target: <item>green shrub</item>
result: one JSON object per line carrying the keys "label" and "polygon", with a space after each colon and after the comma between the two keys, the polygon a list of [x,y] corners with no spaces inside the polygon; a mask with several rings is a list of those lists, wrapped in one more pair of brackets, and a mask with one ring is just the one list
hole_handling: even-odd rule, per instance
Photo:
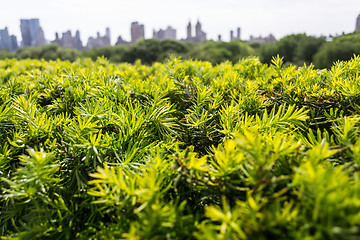
{"label": "green shrub", "polygon": [[[328,70],[316,70],[313,65],[300,67],[285,65],[282,58],[274,57],[268,66],[255,57],[213,65],[209,62],[189,60],[183,61],[174,57],[163,63],[150,64],[154,55],[150,55],[146,66],[137,61],[133,64],[113,64],[104,58],[69,61],[23,60],[0,60],[0,233],[3,238],[38,239],[356,239],[360,233],[359,221],[360,124],[360,57],[355,56],[349,61],[337,62]],[[158,42],[158,48],[175,49],[181,53],[183,46],[170,42]],[[60,50],[54,45],[49,45],[45,51],[36,50],[39,55]],[[233,49],[240,49],[241,42],[234,42]],[[140,43],[137,47],[146,48],[147,42]]]}

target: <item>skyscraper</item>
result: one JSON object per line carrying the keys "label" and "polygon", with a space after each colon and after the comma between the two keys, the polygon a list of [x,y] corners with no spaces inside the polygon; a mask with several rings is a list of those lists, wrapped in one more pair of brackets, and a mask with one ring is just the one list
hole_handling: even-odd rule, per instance
{"label": "skyscraper", "polygon": [[239,26],[237,29],[237,39],[240,40],[241,38],[241,29]]}
{"label": "skyscraper", "polygon": [[190,21],[188,25],[187,26],[187,37],[184,41],[192,42],[196,43],[200,43],[206,41],[206,33],[202,30],[202,26],[200,22],[198,21],[195,27],[195,35],[193,38],[192,33],[192,26]]}
{"label": "skyscraper", "polygon": [[174,29],[170,26],[168,26],[166,30],[161,29],[158,31],[153,30],[153,38],[155,38],[161,40],[169,39],[176,40],[176,29]]}
{"label": "skyscraper", "polygon": [[11,35],[10,38],[11,43],[11,47],[10,50],[12,51],[16,51],[18,48],[18,44],[17,37],[15,35]]}
{"label": "skyscraper", "polygon": [[230,32],[230,41],[235,40],[240,40],[241,29],[239,26],[237,29],[237,34],[238,35],[234,36],[234,32],[232,29]]}
{"label": "skyscraper", "polygon": [[105,35],[106,39],[110,40],[109,41],[109,45],[111,45],[111,36],[110,29],[108,26],[105,31],[106,31]]}
{"label": "skyscraper", "polygon": [[58,33],[55,34],[56,37],[54,41],[51,42],[54,43],[55,43],[62,47],[73,48],[77,49],[78,50],[83,50],[83,47],[82,42],[80,38],[80,32],[78,31],[76,31],[76,33],[74,37],[73,38],[72,34],[70,30],[69,31],[62,33],[62,37],[60,38]]}
{"label": "skyscraper", "polygon": [[198,21],[195,27],[195,42],[205,42],[206,40],[206,33],[202,30],[202,26],[200,22]]}
{"label": "skyscraper", "polygon": [[16,36],[12,35],[10,37],[7,26],[5,29],[0,29],[0,49],[10,49],[8,50],[13,51],[17,50],[18,47],[17,40]]}
{"label": "skyscraper", "polygon": [[187,39],[192,39],[192,28],[191,23],[190,21],[187,27]]}
{"label": "skyscraper", "polygon": [[10,37],[8,31],[7,27],[4,28],[6,29],[1,29],[0,32],[0,49],[10,49],[11,45]]}
{"label": "skyscraper", "polygon": [[131,43],[136,43],[140,38],[144,38],[144,25],[137,22],[132,22],[131,25]]}
{"label": "skyscraper", "polygon": [[86,47],[86,49],[97,48],[101,47],[110,46],[111,45],[110,32],[110,28],[106,28],[104,37],[103,35],[102,37],[98,31],[97,34],[96,38],[92,37],[89,37]]}
{"label": "skyscraper", "polygon": [[39,19],[21,19],[20,22],[20,26],[22,37],[22,46],[40,46],[45,44],[46,42],[44,37],[44,33],[41,27],[40,26]]}

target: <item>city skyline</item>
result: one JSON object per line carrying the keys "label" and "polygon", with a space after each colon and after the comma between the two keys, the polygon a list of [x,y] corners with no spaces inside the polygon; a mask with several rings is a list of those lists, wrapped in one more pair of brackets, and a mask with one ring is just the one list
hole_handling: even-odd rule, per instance
{"label": "city skyline", "polygon": [[186,38],[186,25],[189,21],[194,22],[200,20],[208,39],[216,40],[222,34],[222,40],[228,41],[230,37],[229,31],[241,27],[242,39],[249,39],[250,35],[257,36],[266,36],[271,33],[278,39],[286,35],[297,33],[305,33],[318,36],[322,35],[348,33],[355,29],[355,20],[360,12],[360,1],[350,0],[334,1],[336,0],[301,1],[275,0],[270,2],[265,0],[245,1],[225,0],[221,1],[211,0],[199,0],[195,1],[185,0],[180,2],[171,0],[167,1],[163,0],[146,1],[142,0],[122,1],[104,0],[100,3],[93,0],[73,0],[53,1],[37,0],[31,1],[16,0],[3,3],[0,12],[0,29],[7,27],[12,34],[20,37],[19,19],[39,18],[45,34],[45,38],[51,40],[55,39],[55,32],[61,33],[69,30],[73,33],[80,29],[82,41],[86,41],[91,36],[95,36],[97,32],[108,27],[112,30],[111,43],[115,43],[120,34],[125,41],[131,41],[129,26],[131,22],[137,21],[145,24],[145,38],[151,38],[154,29],[165,29],[168,25],[177,30],[177,39]]}
{"label": "city skyline", "polygon": [[[111,32],[109,26],[105,30],[105,35],[101,36],[99,31],[97,32],[96,37],[90,36],[88,39],[86,44],[83,44],[80,36],[80,32],[78,29],[73,37],[71,30],[61,33],[61,38],[59,32],[55,32],[55,39],[53,40],[45,39],[45,35],[38,18],[34,18],[32,19],[20,19],[21,41],[17,41],[17,36],[9,34],[8,28],[0,29],[0,49],[5,48],[14,51],[18,48],[18,44],[20,47],[33,46],[40,46],[51,43],[55,43],[63,47],[74,48],[78,50],[84,50],[115,45],[122,45],[135,44],[140,38],[148,39],[145,35],[145,25],[138,22],[132,22],[130,28],[131,36],[131,40],[129,41],[124,40],[121,35],[118,36],[115,44],[111,43]],[[211,39],[207,39],[207,33],[203,31],[201,22],[198,20],[195,26],[194,33],[191,21],[190,20],[186,28],[186,38],[177,39],[176,34],[177,30],[169,26],[165,29],[153,30],[153,35],[151,38],[162,40],[168,39],[186,42],[200,43]],[[254,42],[264,43],[278,41],[272,33],[264,37],[261,34],[257,36],[250,35],[250,38],[246,40],[241,38],[241,27],[236,27],[236,35],[234,35],[234,30],[230,30],[230,36],[229,41],[236,40],[244,40],[251,43]],[[355,30],[360,30],[360,13],[355,20]],[[223,41],[222,35],[217,35],[217,41]],[[332,35],[327,36],[331,38],[334,36]]]}
{"label": "city skyline", "polygon": [[[21,47],[28,47],[41,46],[45,44],[55,43],[62,47],[73,48],[79,50],[86,50],[94,48],[104,47],[113,45],[111,42],[111,32],[110,28],[105,28],[105,35],[101,36],[100,32],[97,32],[96,37],[89,37],[86,44],[82,42],[79,29],[77,30],[74,36],[71,30],[61,33],[56,32],[54,40],[45,39],[43,30],[40,24],[40,21],[37,17],[32,19],[20,19],[21,39],[19,43],[16,36],[10,35],[6,26],[5,29],[0,29],[0,49],[7,49],[14,51],[18,48],[18,44]],[[177,30],[169,26],[165,29],[160,29],[159,31],[153,30],[153,34],[152,38],[160,40],[176,40],[184,42],[188,42],[199,43],[207,41],[207,33],[203,31],[201,22],[198,20],[194,28],[190,20],[186,28],[187,32],[186,38],[179,39],[175,36]],[[122,45],[135,44],[140,39],[147,39],[144,34],[145,25],[138,22],[132,22],[130,27],[131,35],[131,41],[126,41],[119,35],[115,45]],[[277,41],[274,37],[270,38],[266,37],[265,38],[261,37],[255,38],[251,34],[249,41],[252,42],[266,42]],[[230,32],[230,41],[235,40],[241,40],[241,28],[237,26],[237,34],[235,37],[232,29]],[[221,35],[218,35],[218,41],[222,41]]]}

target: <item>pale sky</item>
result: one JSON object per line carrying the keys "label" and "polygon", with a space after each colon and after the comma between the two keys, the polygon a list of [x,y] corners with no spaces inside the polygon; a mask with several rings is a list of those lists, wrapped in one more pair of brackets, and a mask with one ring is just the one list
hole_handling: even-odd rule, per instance
{"label": "pale sky", "polygon": [[217,39],[219,33],[225,41],[229,40],[230,30],[236,31],[237,26],[241,28],[241,38],[246,41],[250,35],[257,36],[265,36],[271,33],[278,39],[286,35],[297,33],[306,33],[314,36],[354,32],[356,19],[360,12],[360,0],[228,0],[103,0],[99,1],[91,0],[0,0],[0,29],[8,26],[10,34],[16,34],[21,42],[20,25],[20,19],[39,18],[47,40],[54,40],[56,31],[60,34],[70,29],[74,35],[76,30],[80,30],[81,39],[85,45],[89,36],[96,36],[97,31],[104,36],[106,27],[110,27],[113,45],[120,34],[126,40],[130,40],[130,25],[133,20],[145,25],[145,38],[151,38],[153,29],[164,29],[169,25],[176,29],[178,39],[185,38],[187,25],[190,20],[194,26],[198,20],[202,23],[202,28],[207,34],[209,39]]}

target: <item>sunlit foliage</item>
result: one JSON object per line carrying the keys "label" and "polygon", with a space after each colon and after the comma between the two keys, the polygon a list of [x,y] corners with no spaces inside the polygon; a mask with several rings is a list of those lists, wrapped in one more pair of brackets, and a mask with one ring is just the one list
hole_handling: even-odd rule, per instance
{"label": "sunlit foliage", "polygon": [[236,63],[224,62],[215,66],[208,62],[172,58],[163,64],[144,65],[139,61],[134,63],[112,64],[102,57],[96,60],[82,59],[73,62],[34,60],[0,60],[0,233],[4,238],[35,239],[356,239],[360,234],[360,58],[355,55],[351,61],[335,63],[329,70],[316,70],[313,65],[298,67],[286,65],[280,57],[274,57],[270,65],[263,64],[256,58],[246,58]]}

